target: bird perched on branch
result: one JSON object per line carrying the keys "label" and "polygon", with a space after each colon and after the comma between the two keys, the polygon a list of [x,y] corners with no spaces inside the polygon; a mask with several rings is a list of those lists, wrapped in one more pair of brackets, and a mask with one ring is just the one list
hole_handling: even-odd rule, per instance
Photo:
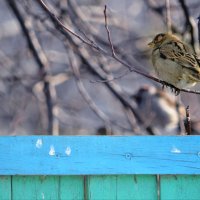
{"label": "bird perched on branch", "polygon": [[189,46],[181,41],[177,36],[167,33],[160,33],[155,36],[152,42],[147,45],[153,48],[152,53],[152,62],[158,77],[163,81],[163,85],[169,86],[173,89],[178,96],[180,89],[187,88],[193,86],[198,82],[200,82],[200,61]]}

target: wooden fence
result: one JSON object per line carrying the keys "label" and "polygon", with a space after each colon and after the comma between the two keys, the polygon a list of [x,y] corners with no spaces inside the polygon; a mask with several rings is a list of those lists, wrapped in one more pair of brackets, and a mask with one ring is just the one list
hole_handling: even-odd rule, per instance
{"label": "wooden fence", "polygon": [[2,136],[0,140],[0,200],[33,200],[37,199],[66,200],[77,200],[81,199],[96,200],[112,199],[125,200],[200,200],[200,136],[88,136],[18,136],[12,137]]}

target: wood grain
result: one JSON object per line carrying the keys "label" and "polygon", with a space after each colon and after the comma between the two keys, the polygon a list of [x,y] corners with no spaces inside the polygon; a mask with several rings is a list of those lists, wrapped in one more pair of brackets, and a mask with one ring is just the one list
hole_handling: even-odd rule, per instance
{"label": "wood grain", "polygon": [[46,199],[44,200],[49,199],[55,200],[59,199],[59,177],[57,176],[13,176],[12,179],[12,200],[32,200],[39,199],[41,200]]}
{"label": "wood grain", "polygon": [[[101,175],[99,176],[95,175],[85,176],[85,182],[84,180],[84,176],[16,176],[0,176],[0,200],[36,200],[34,199],[42,200],[81,200],[85,199],[90,200],[110,200],[114,199],[123,200],[154,200],[158,199],[163,200],[185,200],[187,199],[196,200],[200,199],[200,176],[194,175],[160,175],[160,188],[158,185],[155,175]],[[157,196],[159,192],[161,196]]]}
{"label": "wood grain", "polygon": [[161,199],[166,200],[170,200],[174,199],[179,200],[199,200],[200,198],[200,176],[190,175],[174,176],[176,175],[168,175],[166,176],[161,176],[161,185],[160,189]]}
{"label": "wood grain", "polygon": [[11,200],[11,176],[0,176],[0,200]]}
{"label": "wood grain", "polygon": [[60,176],[59,189],[59,195],[60,199],[58,200],[80,200],[84,199],[84,177],[82,176]]}
{"label": "wood grain", "polygon": [[60,136],[27,136],[9,137],[3,136],[0,140],[0,175],[13,175],[17,174],[24,175],[90,175],[121,174],[200,174],[200,137],[198,136],[141,136],[124,136],[120,137],[114,136]]}
{"label": "wood grain", "polygon": [[156,200],[157,198],[157,185],[156,176],[154,175],[131,175],[133,176],[127,175],[118,175],[117,178],[117,199],[122,199],[141,200]]}

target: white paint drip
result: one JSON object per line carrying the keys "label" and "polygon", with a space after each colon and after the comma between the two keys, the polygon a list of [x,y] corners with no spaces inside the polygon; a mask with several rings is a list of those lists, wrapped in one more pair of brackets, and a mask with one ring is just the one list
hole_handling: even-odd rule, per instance
{"label": "white paint drip", "polygon": [[67,147],[65,151],[66,155],[69,156],[71,155],[71,148],[69,147]]}
{"label": "white paint drip", "polygon": [[43,192],[41,194],[43,200],[45,199],[45,196]]}
{"label": "white paint drip", "polygon": [[55,154],[55,150],[53,145],[51,145],[50,148],[49,154],[50,156],[54,156]]}
{"label": "white paint drip", "polygon": [[176,147],[174,147],[171,149],[171,153],[181,153],[181,150]]}
{"label": "white paint drip", "polygon": [[41,148],[43,144],[43,143],[42,139],[38,139],[36,142],[36,148]]}

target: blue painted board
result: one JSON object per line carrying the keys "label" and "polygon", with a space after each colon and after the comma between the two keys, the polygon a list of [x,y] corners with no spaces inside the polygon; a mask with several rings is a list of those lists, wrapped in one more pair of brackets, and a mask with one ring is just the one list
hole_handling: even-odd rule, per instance
{"label": "blue painted board", "polygon": [[94,174],[200,174],[200,136],[2,136],[0,139],[0,175],[13,175],[17,174],[24,175],[79,175],[83,174],[87,175]]}

